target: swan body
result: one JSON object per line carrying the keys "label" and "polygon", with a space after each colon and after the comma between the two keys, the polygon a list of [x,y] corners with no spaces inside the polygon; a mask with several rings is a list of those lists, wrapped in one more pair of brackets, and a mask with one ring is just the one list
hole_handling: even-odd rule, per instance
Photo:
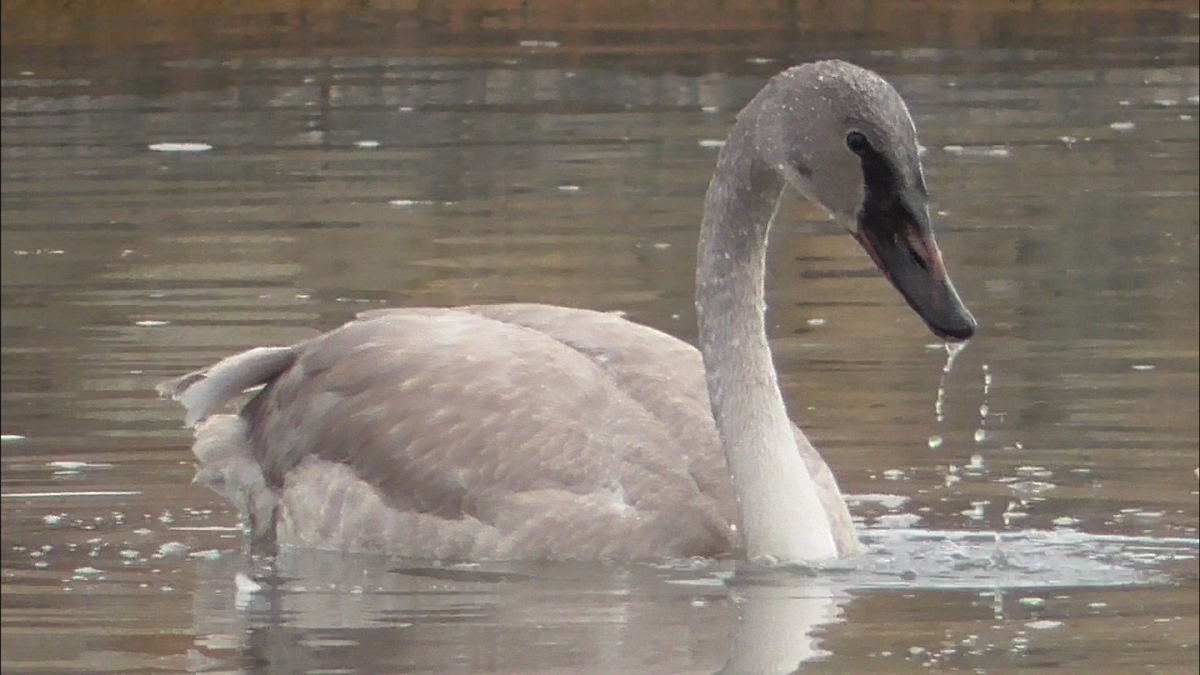
{"label": "swan body", "polygon": [[[694,556],[759,558],[795,562],[851,555],[858,547],[854,526],[830,469],[785,412],[765,332],[763,286],[767,236],[781,193],[788,185],[826,208],[862,245],[936,335],[951,339],[969,338],[976,326],[948,279],[929,226],[915,130],[901,97],[876,74],[837,60],[796,67],[775,77],[738,116],[706,197],[696,269],[700,349],[655,330],[603,312],[529,304],[368,311],[344,326],[294,346],[253,349],[159,386],[160,393],[179,399],[195,432],[196,480],[230,499],[244,516],[256,547],[286,545],[440,559],[652,560]],[[237,414],[216,414],[224,404],[255,387],[263,387]]]}

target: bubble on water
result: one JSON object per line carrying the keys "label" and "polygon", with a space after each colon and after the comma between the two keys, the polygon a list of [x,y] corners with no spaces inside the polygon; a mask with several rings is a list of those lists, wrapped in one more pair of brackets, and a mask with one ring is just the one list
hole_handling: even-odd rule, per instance
{"label": "bubble on water", "polygon": [[960,512],[963,515],[972,520],[980,520],[984,519],[986,506],[990,503],[988,500],[971,501],[971,508]]}
{"label": "bubble on water", "polygon": [[90,580],[102,578],[104,573],[102,570],[89,566],[74,569],[72,578],[76,580]]}
{"label": "bubble on water", "polygon": [[1041,466],[1031,465],[1025,465],[1021,466],[1018,466],[1015,470],[1018,474],[1038,478],[1048,478],[1053,475],[1053,471]]}
{"label": "bubble on water", "polygon": [[150,144],[148,148],[153,151],[160,152],[170,152],[185,153],[204,152],[212,150],[213,146],[209,144],[200,142],[165,142],[161,143]]}
{"label": "bubble on water", "polygon": [[930,436],[927,442],[929,448],[933,449],[937,449],[943,444],[944,440],[940,435],[934,435]]}
{"label": "bubble on water", "polygon": [[46,463],[46,466],[60,470],[64,472],[81,472],[90,469],[106,469],[114,467],[111,463],[78,461],[70,460],[58,460]]}
{"label": "bubble on water", "polygon": [[1028,480],[1019,480],[1007,479],[1007,483],[1010,489],[1023,494],[1037,494],[1057,488],[1056,484],[1044,481]]}
{"label": "bubble on water", "polygon": [[884,514],[877,517],[876,520],[878,527],[890,529],[905,528],[912,528],[921,522],[921,516],[910,513],[898,513],[896,514]]}
{"label": "bubble on water", "polygon": [[998,158],[1007,157],[1011,155],[1011,149],[1004,146],[994,145],[992,146],[980,146],[964,148],[963,154],[973,156],[981,157]]}
{"label": "bubble on water", "polygon": [[882,493],[870,493],[868,494],[860,494],[846,495],[845,499],[850,506],[857,506],[867,504],[877,504],[888,510],[892,510],[899,509],[911,499],[907,496],[901,495]]}
{"label": "bubble on water", "polygon": [[168,542],[159,546],[158,550],[154,555],[155,558],[162,558],[172,556],[182,555],[188,551],[190,547],[182,542]]}
{"label": "bubble on water", "polygon": [[1002,518],[1006,526],[1010,526],[1014,522],[1022,520],[1029,517],[1028,513],[1016,511],[1012,511],[1010,512],[1006,512],[1002,514]]}

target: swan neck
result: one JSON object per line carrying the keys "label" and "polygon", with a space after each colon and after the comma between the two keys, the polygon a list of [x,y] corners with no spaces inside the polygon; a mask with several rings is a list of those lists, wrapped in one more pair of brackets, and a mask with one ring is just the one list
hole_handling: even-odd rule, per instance
{"label": "swan neck", "polygon": [[708,190],[698,252],[697,301],[700,346],[705,365],[710,401],[741,508],[743,537],[748,557],[788,562],[835,558],[837,550],[830,520],[818,496],[817,488],[804,462],[778,384],[766,332],[764,286],[768,234],[784,185],[782,177],[755,156],[750,122],[744,118],[736,124],[718,159],[717,169]]}

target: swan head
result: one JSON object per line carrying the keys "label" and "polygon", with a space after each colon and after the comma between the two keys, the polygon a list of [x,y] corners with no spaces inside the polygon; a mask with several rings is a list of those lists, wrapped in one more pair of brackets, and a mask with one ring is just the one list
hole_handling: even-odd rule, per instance
{"label": "swan head", "polygon": [[915,125],[902,98],[881,76],[842,61],[822,61],[792,68],[774,77],[742,114],[752,133],[758,157],[782,176],[786,184],[822,207],[858,241],[878,267],[935,334],[946,340],[967,340],[978,326],[950,281],[928,216],[928,195],[922,171]]}

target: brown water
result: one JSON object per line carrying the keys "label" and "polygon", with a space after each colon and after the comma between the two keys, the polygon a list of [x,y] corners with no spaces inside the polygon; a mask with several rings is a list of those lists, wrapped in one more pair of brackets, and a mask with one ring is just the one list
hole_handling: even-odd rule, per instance
{"label": "brown water", "polygon": [[[380,25],[342,20],[335,44],[244,43],[280,23],[248,20],[236,43],[14,46],[7,31],[2,65],[3,642],[3,672],[85,671],[571,673],[784,672],[921,672],[931,667],[980,672],[1196,672],[1198,655],[1198,396],[1200,78],[1194,13],[986,16],[988,23],[915,19],[910,35],[834,32],[806,41],[762,28],[685,35],[665,29],[496,36],[375,44]],[[153,398],[154,383],[251,345],[287,343],[341,323],[365,307],[527,300],[612,310],[692,340],[692,262],[701,198],[732,115],[772,74],[788,64],[837,54],[886,73],[908,100],[921,131],[939,238],[958,286],[982,324],[980,333],[943,378],[944,353],[851,240],[798,199],[786,206],[772,249],[772,338],[789,407],[836,470],[872,547],[868,556],[814,572],[765,572],[719,566],[496,565],[451,568],[290,551],[271,566],[245,557],[232,508],[190,482],[192,466],[179,409]],[[1049,38],[1037,30],[1065,24],[1113,28]],[[911,36],[955,36],[956,26],[975,33],[929,46]]]}

